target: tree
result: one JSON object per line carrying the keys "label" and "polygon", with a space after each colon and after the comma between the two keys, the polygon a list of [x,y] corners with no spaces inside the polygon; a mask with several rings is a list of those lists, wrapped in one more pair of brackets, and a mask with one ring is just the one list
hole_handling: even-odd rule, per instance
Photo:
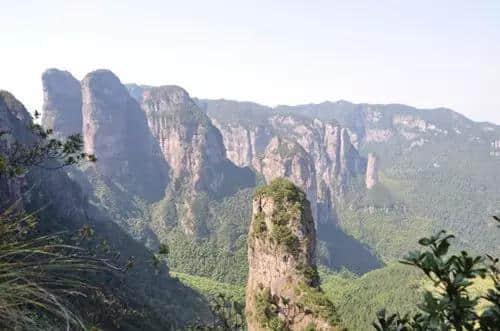
{"label": "tree", "polygon": [[[33,234],[37,221],[36,214],[27,213],[16,206],[0,206],[0,280],[0,329],[17,329],[42,330],[48,327],[40,321],[44,318],[49,325],[64,323],[66,329],[83,329],[84,325],[69,302],[68,297],[86,297],[89,292],[96,289],[82,275],[116,268],[104,259],[99,258],[80,247],[68,244],[62,233],[41,236]],[[52,170],[79,163],[85,160],[96,162],[95,156],[81,152],[83,145],[80,135],[73,135],[62,141],[52,137],[52,130],[45,130],[39,125],[33,124],[28,127],[32,139],[28,142],[17,141],[12,133],[7,131],[0,131],[0,176],[8,179],[25,174],[33,167]]]}
{"label": "tree", "polygon": [[[83,141],[80,134],[69,135],[66,139],[62,140],[54,138],[53,129],[44,129],[40,124],[30,124],[28,129],[32,136],[29,142],[21,142],[16,140],[12,132],[5,130],[0,130],[0,175],[11,177],[19,176],[27,172],[29,168],[36,167],[53,170],[85,161],[95,162],[97,160],[95,155],[82,152],[83,145]],[[35,112],[35,117],[39,117],[38,112]]]}
{"label": "tree", "polygon": [[238,302],[230,299],[222,294],[218,294],[218,295],[210,299],[210,306],[211,318],[208,318],[209,322],[198,322],[188,327],[189,330],[210,331],[234,331],[245,330],[246,323],[244,313],[244,306]]}
{"label": "tree", "polygon": [[[398,314],[387,315],[384,309],[377,314],[377,321],[373,323],[374,328],[379,331],[442,330],[470,331],[477,330],[491,331],[500,329],[500,270],[497,265],[500,259],[487,255],[486,257],[472,256],[464,250],[458,254],[449,255],[448,251],[451,245],[450,240],[455,237],[442,231],[437,234],[428,238],[419,239],[419,244],[427,248],[423,253],[419,251],[411,253],[401,262],[419,268],[433,284],[433,290],[424,290],[423,301],[418,307],[420,312],[410,318],[408,314],[402,317]],[[470,289],[473,284],[473,280],[478,277],[490,277],[494,285],[484,296],[476,297],[472,295]],[[478,303],[481,298],[487,301],[489,305],[482,313],[478,313]],[[495,221],[500,222],[500,218],[495,216]]]}

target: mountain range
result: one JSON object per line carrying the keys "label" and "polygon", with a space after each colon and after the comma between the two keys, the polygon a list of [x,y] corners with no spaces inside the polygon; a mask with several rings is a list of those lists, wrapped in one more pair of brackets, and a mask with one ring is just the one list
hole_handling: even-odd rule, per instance
{"label": "mountain range", "polygon": [[[64,198],[42,193],[38,204],[65,201],[53,211],[62,221],[69,217],[75,224],[57,225],[73,227],[89,222],[100,229],[119,250],[127,248],[130,254],[146,256],[164,244],[169,246],[168,268],[173,271],[240,286],[246,283],[248,275],[247,243],[252,213],[252,197],[257,187],[278,178],[287,178],[306,193],[315,229],[316,261],[326,272],[341,271],[362,275],[376,269],[392,269],[391,264],[416,247],[419,238],[444,229],[457,235],[459,247],[496,254],[500,252],[489,217],[500,212],[500,125],[475,122],[449,109],[418,109],[403,105],[356,104],[344,101],[292,106],[269,107],[250,102],[193,98],[181,87],[172,85],[156,86],[123,83],[110,70],[99,70],[89,73],[80,81],[65,71],[50,68],[42,76],[44,99],[42,125],[62,138],[75,133],[82,134],[85,152],[97,155],[98,162],[57,171],[60,177],[37,175],[48,183],[47,190],[70,187]],[[169,277],[153,280],[164,287],[164,298],[175,292],[192,299],[191,307],[203,307],[197,294]],[[130,287],[139,286],[137,279],[151,278],[154,272],[141,267]],[[23,106],[16,102],[16,106],[3,106],[8,112],[27,114]],[[172,319],[181,323],[192,315],[191,311]],[[146,289],[136,289],[152,297]],[[168,306],[169,313],[178,308]]]}

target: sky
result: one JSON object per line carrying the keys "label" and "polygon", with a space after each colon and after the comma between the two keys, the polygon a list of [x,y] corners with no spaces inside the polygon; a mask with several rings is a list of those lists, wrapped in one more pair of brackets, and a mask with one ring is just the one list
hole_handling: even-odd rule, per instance
{"label": "sky", "polygon": [[42,99],[41,73],[46,69],[54,67],[70,71],[78,80],[94,69],[109,68],[125,83],[133,82],[152,85],[175,84],[184,87],[192,96],[204,98],[219,98],[252,101],[267,105],[316,103],[341,99],[359,103],[401,103],[423,108],[448,107],[476,120],[500,123],[500,0],[428,0],[408,1],[370,0],[360,1],[282,0],[225,1],[219,0],[133,1],[77,0],[0,0],[0,88],[10,91],[30,109],[41,109]]}

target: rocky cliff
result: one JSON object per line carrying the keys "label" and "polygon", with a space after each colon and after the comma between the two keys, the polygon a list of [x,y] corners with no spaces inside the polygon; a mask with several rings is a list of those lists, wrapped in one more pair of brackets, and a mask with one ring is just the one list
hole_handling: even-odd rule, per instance
{"label": "rocky cliff", "polygon": [[[175,201],[176,214],[184,233],[191,236],[197,234],[206,234],[205,214],[208,207],[207,203],[211,199],[224,196],[234,190],[245,175],[226,158],[226,151],[221,134],[208,117],[191,98],[185,90],[177,86],[164,86],[156,87],[132,85],[128,85],[130,94],[135,97],[140,104],[147,117],[150,130],[161,148],[163,156],[170,166],[170,173],[173,183],[166,197]],[[163,217],[155,218],[160,224],[164,222]]]}
{"label": "rocky cliff", "polygon": [[249,128],[239,124],[229,125],[224,124],[218,121],[214,118],[211,118],[213,123],[220,131],[222,133],[224,144],[228,158],[237,165],[241,167],[250,166],[256,166],[255,162],[259,156],[263,154],[268,144],[273,136],[272,129],[265,125],[260,125]]}
{"label": "rocky cliff", "polygon": [[72,76],[69,72],[56,69],[48,69],[42,74],[43,94],[44,99],[42,117],[42,125],[46,128],[52,129],[56,137],[66,137],[73,134],[82,134],[82,99],[80,82]]}
{"label": "rocky cliff", "polygon": [[161,147],[163,155],[172,169],[172,175],[173,179],[188,178],[189,189],[196,190],[208,190],[216,193],[221,187],[224,175],[220,165],[226,161],[226,157],[222,137],[219,132],[211,123],[208,117],[196,105],[185,90],[176,86],[163,86],[161,87],[152,87],[144,90],[141,100],[142,109],[146,112],[150,129]]}
{"label": "rocky cliff", "polygon": [[[6,155],[16,142],[27,144],[31,143],[34,139],[33,135],[29,132],[28,127],[32,124],[31,117],[23,105],[10,93],[6,91],[0,90],[0,167],[2,167],[2,154]],[[0,174],[0,208],[10,207],[17,203],[21,202],[23,187],[25,188],[26,184],[26,179],[21,177],[11,177]]]}
{"label": "rocky cliff", "polygon": [[[334,121],[322,121],[318,119],[313,120],[303,116],[292,115],[278,112],[274,109],[250,103],[238,103],[233,101],[219,100],[202,100],[198,101],[222,133],[228,157],[235,163],[240,165],[251,166],[263,175],[267,180],[280,176],[289,178],[306,191],[307,195],[313,206],[315,218],[318,223],[331,223],[335,220],[334,212],[336,201],[342,197],[351,181],[358,176],[364,176],[366,171],[366,161],[358,152],[350,139],[358,138]],[[283,141],[296,143],[300,152],[297,158],[308,159],[308,166],[285,170],[285,162],[277,153],[277,142],[284,147]],[[304,176],[308,177],[309,183],[305,187]],[[282,163],[281,170],[278,169],[278,163]],[[269,167],[274,164],[273,170]],[[269,175],[274,172],[274,176]]]}
{"label": "rocky cliff", "polygon": [[378,158],[374,153],[370,153],[368,154],[367,165],[365,184],[367,189],[370,189],[377,185],[379,181],[378,176],[378,166],[379,168],[378,161],[379,163]]}
{"label": "rocky cliff", "polygon": [[159,200],[163,195],[167,183],[166,166],[158,147],[149,130],[146,117],[136,100],[131,97],[125,87],[113,73],[107,70],[98,70],[85,76],[81,83],[82,89],[82,105],[83,135],[85,152],[95,154],[100,162],[96,162],[97,173],[107,180],[114,181],[124,186],[131,192],[151,201]]}
{"label": "rocky cliff", "polygon": [[253,161],[255,167],[264,177],[268,184],[275,178],[284,177],[290,179],[293,183],[301,188],[307,195],[309,201],[311,201],[311,209],[314,221],[316,221],[318,216],[317,211],[317,193],[316,174],[313,161],[308,153],[298,144],[278,137],[273,137],[269,143],[262,157],[258,158]]}
{"label": "rocky cliff", "polygon": [[[498,161],[490,144],[500,137],[500,127],[491,123],[477,123],[449,109],[442,108],[430,109],[420,109],[400,104],[356,104],[344,101],[292,106],[279,106],[273,111],[325,121],[335,121],[348,130],[352,141],[356,141],[359,149],[363,154],[376,153],[378,161],[368,163],[366,187],[378,182],[371,169],[378,168],[379,185],[375,185],[368,191],[361,190],[357,196],[362,200],[365,192],[369,204],[384,206],[379,221],[359,223],[359,219],[373,219],[374,210],[354,201],[339,217],[342,228],[366,243],[388,260],[399,257],[406,251],[414,249],[409,244],[401,245],[388,242],[385,233],[391,233],[396,228],[394,237],[401,235],[399,242],[410,243],[420,230],[419,236],[445,228],[451,230],[476,248],[483,247],[486,252],[493,235],[482,225],[487,222],[485,210],[492,215],[498,208],[498,182],[497,177]],[[376,232],[370,227],[376,223],[378,228]]]}
{"label": "rocky cliff", "polygon": [[324,295],[319,287],[319,277],[317,273],[315,261],[316,234],[309,203],[301,190],[288,180],[280,178],[261,188],[255,194],[253,202],[253,212],[248,241],[248,253],[249,273],[246,291],[246,316],[249,330],[303,330],[307,329],[322,330],[337,330],[338,321],[334,306]]}
{"label": "rocky cliff", "polygon": [[[98,296],[78,296],[78,304],[73,308],[84,316],[93,316],[87,322],[97,324],[106,329],[117,329],[116,321],[120,322],[122,330],[154,330],[177,329],[200,315],[206,316],[209,311],[199,295],[168,275],[168,268],[161,263],[156,269],[151,263],[152,253],[141,244],[134,240],[105,214],[87,199],[87,195],[81,188],[63,169],[53,170],[37,167],[28,167],[28,172],[22,176],[9,179],[0,171],[0,213],[4,212],[6,207],[12,207],[7,203],[21,199],[21,208],[29,214],[36,215],[38,221],[34,232],[35,236],[59,233],[68,233],[68,237],[80,230],[83,226],[91,228],[93,235],[87,239],[93,256],[104,258],[111,263],[124,267],[128,261],[135,261],[134,267],[124,274],[114,271],[104,274],[90,272],[81,275],[83,281],[92,284],[103,284]],[[14,142],[21,143],[24,147],[40,142],[30,129],[33,123],[30,115],[22,104],[8,92],[0,91],[0,130],[9,134],[0,136],[0,157],[9,153]],[[95,310],[104,308],[114,313],[94,314]],[[85,250],[87,240],[77,243]],[[102,256],[104,251],[109,251],[109,255]],[[136,316],[148,316],[141,320]],[[75,240],[68,243],[75,246]],[[96,250],[96,246],[106,248]]]}

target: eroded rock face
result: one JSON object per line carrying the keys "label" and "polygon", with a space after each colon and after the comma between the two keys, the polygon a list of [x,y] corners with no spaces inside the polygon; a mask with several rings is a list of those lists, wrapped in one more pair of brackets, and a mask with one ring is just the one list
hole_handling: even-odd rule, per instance
{"label": "eroded rock face", "polygon": [[88,153],[95,154],[98,159],[96,166],[98,173],[107,178],[116,181],[141,195],[149,200],[156,200],[162,197],[167,180],[165,172],[166,165],[161,159],[158,147],[150,133],[145,115],[136,100],[131,97],[126,89],[112,72],[107,70],[98,70],[87,75],[82,81],[82,109],[84,150]]}
{"label": "eroded rock face", "polygon": [[43,73],[42,78],[44,102],[43,106],[42,125],[47,129],[52,129],[56,137],[62,138],[74,134],[82,134],[82,111],[81,113],[82,101],[80,82],[72,76],[69,72],[56,69],[49,69]]}
{"label": "eroded rock face", "polygon": [[213,123],[221,132],[228,159],[240,167],[255,166],[259,156],[263,154],[269,142],[274,136],[267,126],[260,125],[250,128],[248,128],[242,125],[223,125],[212,118]]}
{"label": "eroded rock face", "polygon": [[[280,176],[288,178],[305,190],[313,208],[313,214],[316,221],[320,223],[331,223],[334,219],[335,200],[342,197],[350,180],[354,177],[360,175],[364,177],[366,168],[366,160],[360,156],[355,145],[359,144],[362,137],[358,132],[340,127],[337,123],[287,114],[279,114],[273,109],[250,103],[221,100],[214,101],[201,101],[214,123],[222,133],[228,157],[239,166],[251,166],[263,175],[268,183],[270,179]],[[300,146],[302,153],[296,158],[309,159],[313,166],[297,167],[286,166],[284,160],[279,158],[276,153],[276,145],[278,141],[292,142]],[[308,169],[309,184],[304,185],[303,170]],[[378,121],[377,114],[373,114],[374,121]]]}
{"label": "eroded rock face", "polygon": [[368,156],[366,174],[365,182],[367,190],[368,189],[370,189],[377,185],[379,181],[378,176],[378,157],[374,154],[369,152]]}
{"label": "eroded rock face", "polygon": [[220,133],[211,123],[207,116],[196,105],[185,90],[176,86],[164,86],[147,89],[144,93],[141,105],[147,115],[149,124],[153,134],[159,143],[165,158],[171,166],[174,178],[193,176],[190,182],[192,189],[201,189],[215,191],[219,189],[223,179],[223,172],[216,167],[226,159],[225,150]]}
{"label": "eroded rock face", "polygon": [[306,193],[307,197],[311,204],[312,215],[315,221],[317,220],[317,207],[316,203],[317,199],[316,173],[314,168],[314,164],[310,157],[302,147],[298,144],[278,137],[273,137],[269,143],[262,157],[256,160],[258,170],[264,177],[268,184],[274,179],[281,177],[289,178],[294,184],[298,186]]}
{"label": "eroded rock face", "polygon": [[[314,175],[316,183],[316,193],[310,195],[310,190],[306,190],[309,201],[316,200],[316,204],[320,206],[317,220],[320,224],[332,221],[332,211],[336,198],[340,198],[345,191],[346,185],[353,177],[364,174],[365,161],[351,143],[349,131],[332,122],[325,122],[318,120],[307,120],[298,118],[294,116],[280,116],[270,117],[270,123],[277,135],[285,137],[289,140],[298,143],[313,162]],[[292,179],[297,178],[297,174],[292,174],[285,177]],[[296,184],[302,187],[300,183]]]}
{"label": "eroded rock face", "polygon": [[[27,173],[21,177],[8,179],[0,174],[0,211],[5,212],[5,207],[14,208],[29,215],[36,214],[38,223],[31,234],[36,236],[53,235],[63,230],[73,234],[83,227],[89,227],[95,231],[95,238],[100,242],[107,243],[121,254],[112,258],[116,265],[125,265],[130,259],[135,261],[134,267],[126,275],[110,273],[105,274],[93,273],[90,277],[96,284],[100,282],[114,285],[106,288],[106,296],[120,297],[119,304],[142,309],[147,306],[150,323],[145,329],[168,329],[188,324],[196,315],[205,319],[209,312],[203,300],[195,292],[170,278],[167,267],[162,264],[155,266],[150,262],[151,252],[127,234],[96,206],[88,201],[88,196],[76,182],[68,176],[64,169],[49,170],[32,166]],[[39,137],[28,128],[33,124],[31,116],[26,109],[12,94],[0,90],[0,131],[7,131],[9,135],[0,135],[0,151],[5,152],[6,143],[18,142],[28,145],[39,142]],[[83,312],[95,307],[95,300],[80,300],[78,309]],[[113,326],[116,320],[114,315],[99,321],[104,325]],[[181,302],[169,302],[171,297],[184,298]],[[156,305],[148,306],[152,299]],[[15,200],[16,206],[11,205]]]}
{"label": "eroded rock face", "polygon": [[[0,90],[0,132],[4,132],[0,137],[0,150],[5,151],[16,142],[20,142],[24,144],[28,144],[34,140],[33,135],[29,132],[28,128],[32,123],[31,116],[25,108],[13,95],[6,91]],[[17,207],[22,209],[22,190],[26,183],[25,177],[10,177],[4,174],[0,174],[0,208],[12,207],[18,203]]]}
{"label": "eroded rock face", "polygon": [[316,234],[309,203],[301,190],[288,180],[281,178],[273,181],[256,192],[253,202],[253,213],[248,242],[248,252],[249,274],[246,292],[246,313],[248,330],[286,329],[295,330],[303,330],[311,326],[316,330],[335,330],[338,323],[334,306],[324,295],[319,286],[319,279],[314,258],[316,241]]}
{"label": "eroded rock face", "polygon": [[136,87],[131,90],[129,85],[129,89],[140,103],[143,110],[147,116],[149,126],[152,133],[161,148],[163,156],[168,163],[170,167],[177,197],[178,197],[176,206],[182,228],[186,234],[193,235],[201,231],[198,227],[203,226],[194,219],[199,218],[196,214],[195,201],[207,200],[202,197],[203,194],[213,195],[221,193],[225,178],[225,171],[228,162],[221,134],[212,124],[209,118],[196,104],[185,90],[177,86],[145,87]]}

